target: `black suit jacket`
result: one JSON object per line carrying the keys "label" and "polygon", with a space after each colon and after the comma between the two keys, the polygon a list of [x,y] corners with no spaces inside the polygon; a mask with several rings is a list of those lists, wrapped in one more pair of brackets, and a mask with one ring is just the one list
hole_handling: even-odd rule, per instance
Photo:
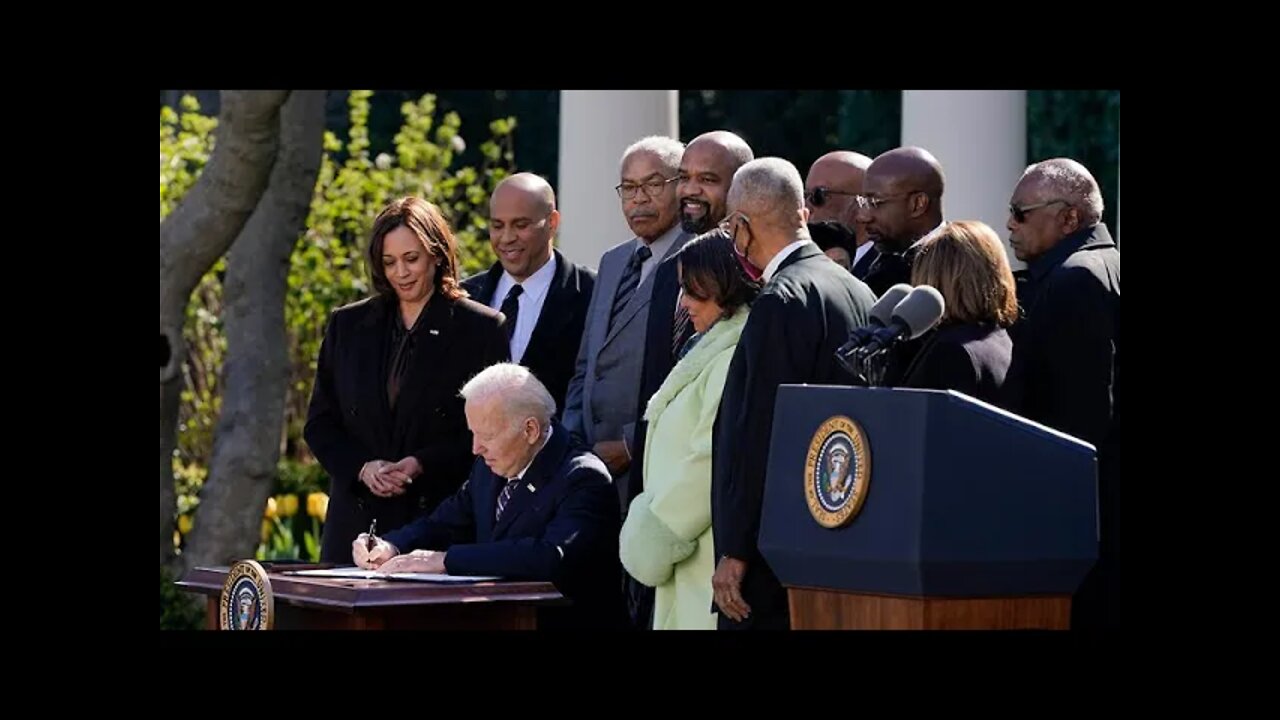
{"label": "black suit jacket", "polygon": [[865,280],[872,265],[873,265],[879,254],[878,250],[872,245],[864,254],[861,259],[856,262],[851,269],[852,274],[857,278]]}
{"label": "black suit jacket", "polygon": [[[317,374],[304,433],[308,445],[330,477],[330,498],[322,545],[323,562],[351,562],[351,542],[376,519],[381,527],[396,527],[432,509],[462,485],[472,461],[471,439],[458,391],[465,382],[488,365],[506,360],[509,352],[501,314],[465,298],[452,301],[437,293],[426,306],[418,333],[429,333],[419,351],[415,351],[393,414],[387,401],[385,360],[390,326],[399,305],[378,295],[333,311],[318,357]],[[413,454],[424,469],[402,496],[378,498],[357,478],[363,463],[377,459],[394,462]]]}
{"label": "black suit jacket", "polygon": [[910,284],[913,261],[916,253],[913,245],[906,250],[901,252],[882,252],[878,247],[868,252],[875,252],[876,256],[866,270],[864,280],[877,299],[891,287],[900,283]]}
{"label": "black suit jacket", "polygon": [[1118,439],[1120,327],[1120,255],[1104,224],[1100,224],[1067,237],[1028,267],[1025,283],[1019,288],[1019,303],[1025,315],[1013,329],[1014,347],[1008,391],[1020,414],[1097,445],[1101,454],[1114,432]]}
{"label": "black suit jacket", "polygon": [[995,325],[965,324],[948,324],[930,332],[909,366],[903,372],[904,380],[899,384],[904,387],[958,391],[994,405],[1002,405],[1005,401],[1002,390],[1012,357],[1012,342],[1006,330]]}
{"label": "black suit jacket", "polygon": [[574,604],[568,609],[539,612],[542,627],[620,627],[623,616],[622,600],[618,592],[621,567],[618,552],[620,521],[617,499],[608,470],[599,458],[572,442],[566,429],[554,422],[551,437],[541,449],[505,507],[501,519],[495,522],[496,501],[507,479],[493,474],[482,458],[475,458],[468,481],[451,497],[444,501],[432,514],[383,536],[403,554],[416,549],[445,550],[447,572],[457,575],[496,575],[506,578],[553,582]]}
{"label": "black suit jacket", "polygon": [[1119,565],[1116,541],[1120,521],[1120,348],[1120,254],[1104,223],[1064,238],[1056,247],[1030,263],[1018,296],[1025,317],[1013,328],[1014,350],[1006,391],[1018,413],[1094,444],[1098,449],[1098,481],[1100,532],[1099,561],[1072,599],[1072,628],[1118,627],[1119,609],[1115,579]]}
{"label": "black suit jacket", "polygon": [[[745,627],[787,627],[786,594],[758,552],[757,543],[777,388],[788,383],[850,385],[856,382],[835,360],[835,351],[848,340],[851,330],[866,325],[874,298],[865,284],[825,256],[814,243],[807,243],[789,255],[755,300],[729,368],[715,426],[712,465],[712,518],[716,557],[727,555],[749,563],[742,590],[744,599],[753,609]],[[721,627],[739,627],[721,614]]]}
{"label": "black suit jacket", "polygon": [[[559,412],[563,413],[568,385],[574,373],[576,359],[584,328],[588,308],[596,277],[594,270],[570,262],[557,250],[553,249],[556,271],[533,332],[520,363],[529,369],[547,388],[556,402]],[[501,263],[495,263],[490,269],[463,281],[462,286],[475,301],[486,305],[490,304],[503,271]]]}

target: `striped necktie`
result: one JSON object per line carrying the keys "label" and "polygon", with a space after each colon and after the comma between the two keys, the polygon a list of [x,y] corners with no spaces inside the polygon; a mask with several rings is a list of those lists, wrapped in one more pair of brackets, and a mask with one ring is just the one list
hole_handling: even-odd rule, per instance
{"label": "striped necktie", "polygon": [[611,310],[609,325],[611,331],[614,322],[623,309],[627,306],[640,282],[642,264],[652,256],[652,250],[646,245],[642,245],[631,255],[617,289]]}
{"label": "striped necktie", "polygon": [[500,519],[505,508],[509,502],[514,492],[520,481],[519,477],[509,479],[498,496],[495,515],[495,523]]}

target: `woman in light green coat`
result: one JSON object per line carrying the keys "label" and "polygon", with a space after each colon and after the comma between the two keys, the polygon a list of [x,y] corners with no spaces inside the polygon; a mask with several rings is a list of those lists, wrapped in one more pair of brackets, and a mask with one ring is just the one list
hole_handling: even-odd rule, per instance
{"label": "woman in light green coat", "polygon": [[645,490],[633,500],[620,537],[620,557],[627,572],[641,583],[656,588],[653,629],[716,629],[716,617],[712,612],[712,577],[715,567],[711,526],[711,467],[712,433],[730,361],[748,315],[748,306],[760,289],[742,270],[728,236],[717,230],[690,241],[677,255],[682,293],[679,303],[688,310],[695,333],[681,351],[682,356],[648,404],[645,415],[648,425],[644,454]]}

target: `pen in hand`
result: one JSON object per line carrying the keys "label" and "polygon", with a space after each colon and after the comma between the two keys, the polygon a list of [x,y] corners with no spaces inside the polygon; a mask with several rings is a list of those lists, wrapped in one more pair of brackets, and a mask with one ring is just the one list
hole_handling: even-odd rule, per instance
{"label": "pen in hand", "polygon": [[375,535],[376,527],[376,517],[371,523],[367,536],[366,543],[366,549],[371,552],[374,548],[376,544],[376,539]]}

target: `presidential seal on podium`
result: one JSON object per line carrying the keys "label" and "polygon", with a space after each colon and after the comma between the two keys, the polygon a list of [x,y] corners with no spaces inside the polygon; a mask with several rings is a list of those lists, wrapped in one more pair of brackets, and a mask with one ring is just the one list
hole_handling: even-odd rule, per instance
{"label": "presidential seal on podium", "polygon": [[264,568],[255,560],[241,560],[230,568],[220,599],[219,628],[223,630],[268,630],[273,627],[274,615],[274,603],[270,581]]}
{"label": "presidential seal on podium", "polygon": [[806,458],[804,479],[807,504],[814,519],[823,527],[838,528],[848,524],[859,511],[865,499],[869,482],[870,468],[869,444],[861,427],[849,417],[835,416],[825,421],[813,435]]}

